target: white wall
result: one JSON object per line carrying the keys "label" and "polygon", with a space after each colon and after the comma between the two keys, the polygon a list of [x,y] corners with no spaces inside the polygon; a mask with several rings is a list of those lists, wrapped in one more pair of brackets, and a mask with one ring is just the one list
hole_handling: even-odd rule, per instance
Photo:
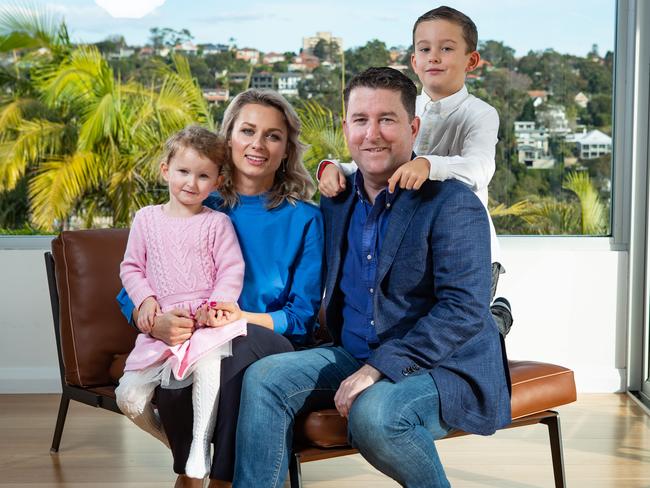
{"label": "white wall", "polygon": [[578,392],[606,392],[625,390],[626,344],[627,252],[610,250],[609,238],[537,237],[500,237],[504,262],[507,272],[501,277],[497,293],[508,298],[512,304],[515,321],[512,330],[505,341],[510,359],[525,359],[555,363],[574,369]]}
{"label": "white wall", "polygon": [[[502,237],[501,241],[506,274],[501,277],[498,294],[507,297],[513,306],[515,323],[507,339],[508,353],[511,358],[552,362],[572,368],[575,372],[579,392],[612,392],[623,388],[625,360],[625,315],[627,252],[610,251],[608,238],[516,237]],[[0,250],[0,393],[19,392],[55,392],[60,390],[57,357],[43,257],[43,250]]]}
{"label": "white wall", "polygon": [[60,392],[60,383],[51,309],[43,256],[44,250],[0,250],[0,393],[37,392]]}

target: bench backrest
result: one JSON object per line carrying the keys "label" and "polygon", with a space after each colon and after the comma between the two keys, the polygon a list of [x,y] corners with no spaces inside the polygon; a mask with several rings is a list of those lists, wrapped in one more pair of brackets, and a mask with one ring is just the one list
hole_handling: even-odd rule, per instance
{"label": "bench backrest", "polygon": [[65,371],[65,382],[70,385],[87,387],[114,383],[109,374],[112,365],[117,358],[129,353],[133,346],[137,334],[121,314],[116,299],[121,286],[119,275],[119,265],[123,257],[129,229],[100,229],[101,230],[66,231],[52,241],[52,254],[54,259],[59,308],[59,325],[62,358]]}

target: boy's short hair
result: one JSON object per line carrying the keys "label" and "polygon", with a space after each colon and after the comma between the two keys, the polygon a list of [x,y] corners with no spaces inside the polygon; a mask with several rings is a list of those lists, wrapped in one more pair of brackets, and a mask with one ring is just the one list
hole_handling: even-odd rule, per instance
{"label": "boy's short hair", "polygon": [[363,72],[353,77],[347,84],[344,91],[344,104],[347,111],[350,94],[353,89],[359,87],[364,87],[376,89],[386,89],[399,92],[402,103],[409,117],[410,122],[415,116],[415,103],[417,95],[417,89],[412,80],[396,69],[385,67],[372,67],[367,69]]}
{"label": "boy's short hair", "polygon": [[455,24],[461,27],[463,32],[463,37],[467,46],[467,54],[477,50],[478,34],[476,25],[467,15],[453,8],[445,6],[440,6],[421,15],[416,21],[413,27],[413,44],[415,48],[415,33],[418,25],[423,22],[442,19]]}
{"label": "boy's short hair", "polygon": [[162,162],[168,165],[180,149],[187,148],[192,149],[202,156],[208,159],[217,165],[222,166],[227,163],[228,159],[227,145],[223,137],[203,127],[196,125],[190,125],[174,134],[165,142]]}

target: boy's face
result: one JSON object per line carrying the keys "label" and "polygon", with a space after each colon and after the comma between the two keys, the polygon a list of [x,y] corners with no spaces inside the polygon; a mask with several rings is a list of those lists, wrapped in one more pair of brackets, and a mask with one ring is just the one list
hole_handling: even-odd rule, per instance
{"label": "boy's face", "polygon": [[464,84],[466,73],[475,69],[480,59],[479,53],[475,51],[467,53],[467,45],[464,39],[462,27],[446,20],[438,19],[422,22],[417,26],[414,38],[414,52],[411,57],[412,66],[428,95],[435,100],[451,95],[461,89]]}

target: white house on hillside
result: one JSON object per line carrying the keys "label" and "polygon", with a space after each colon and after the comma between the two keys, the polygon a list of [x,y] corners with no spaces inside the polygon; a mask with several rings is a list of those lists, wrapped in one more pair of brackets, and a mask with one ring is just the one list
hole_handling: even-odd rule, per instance
{"label": "white house on hillside", "polygon": [[598,130],[593,130],[588,132],[580,134],[575,134],[571,137],[567,137],[567,141],[572,141],[576,143],[579,153],[579,157],[582,159],[588,159],[595,158],[612,153],[612,138],[606,134]]}

